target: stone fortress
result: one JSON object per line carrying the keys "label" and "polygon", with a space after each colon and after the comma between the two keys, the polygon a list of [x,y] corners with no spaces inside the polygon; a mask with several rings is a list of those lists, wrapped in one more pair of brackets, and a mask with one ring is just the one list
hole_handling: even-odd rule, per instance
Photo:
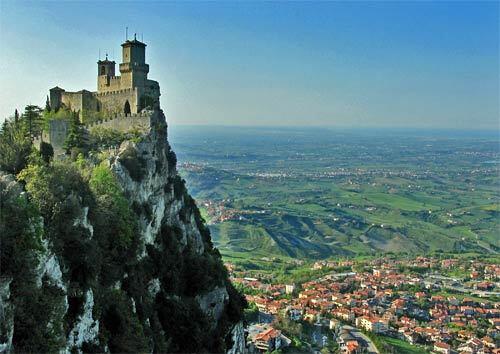
{"label": "stone fortress", "polygon": [[[145,52],[146,44],[136,39],[134,34],[134,39],[125,41],[122,45],[122,62],[119,66],[121,76],[116,76],[115,71],[116,63],[107,59],[98,61],[97,91],[93,92],[86,90],[75,92],[70,92],[56,86],[49,91],[50,106],[53,111],[64,109],[78,113],[81,122],[89,129],[99,126],[125,132],[132,129],[146,130],[150,127],[152,115],[160,109],[160,89],[158,81],[148,79],[149,66],[145,61]],[[48,130],[34,140],[38,146],[42,141],[49,142],[53,147],[56,155],[63,154],[63,146],[69,131],[69,124],[68,120],[54,119],[49,122]]]}
{"label": "stone fortress", "polygon": [[134,35],[134,40],[126,40],[122,45],[122,62],[119,66],[120,76],[116,76],[115,71],[116,63],[107,59],[98,61],[97,91],[93,92],[83,90],[76,92],[69,92],[56,86],[50,90],[50,100],[51,108],[57,110],[62,107],[80,113],[80,117],[85,124],[85,112],[101,112],[103,116],[115,116],[119,114],[127,115],[140,113],[143,109],[153,109],[159,107],[160,91],[159,82],[148,79],[149,66],[145,61],[145,52],[146,44],[137,40]]}

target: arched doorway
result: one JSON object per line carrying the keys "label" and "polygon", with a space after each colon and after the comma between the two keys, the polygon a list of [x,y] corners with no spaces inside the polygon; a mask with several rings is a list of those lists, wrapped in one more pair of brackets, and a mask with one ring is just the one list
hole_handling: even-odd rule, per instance
{"label": "arched doorway", "polygon": [[124,107],[124,111],[125,115],[129,115],[131,114],[131,110],[130,105],[128,101],[128,99],[125,103]]}

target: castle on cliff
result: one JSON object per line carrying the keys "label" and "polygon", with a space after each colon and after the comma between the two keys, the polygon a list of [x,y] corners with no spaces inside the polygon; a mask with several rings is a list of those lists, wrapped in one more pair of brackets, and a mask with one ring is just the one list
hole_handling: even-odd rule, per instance
{"label": "castle on cliff", "polygon": [[[115,75],[116,62],[107,59],[98,61],[97,91],[82,90],[77,92],[70,92],[56,86],[50,90],[50,110],[56,112],[63,109],[78,113],[79,118],[88,130],[98,127],[106,128],[124,132],[135,130],[146,131],[151,125],[151,120],[160,109],[160,89],[158,81],[148,79],[149,66],[145,61],[145,52],[146,44],[137,40],[135,36],[133,40],[126,40],[122,45],[122,62],[119,66],[120,76]],[[69,133],[70,122],[66,119],[51,119],[48,124],[48,128],[33,140],[37,147],[43,142],[51,143],[56,156],[64,154],[63,146]]]}
{"label": "castle on cliff", "polygon": [[85,124],[85,113],[99,112],[104,116],[111,117],[122,114],[127,115],[140,113],[142,110],[159,108],[160,91],[159,82],[148,79],[149,66],[145,61],[145,54],[146,44],[137,40],[135,36],[133,40],[126,40],[122,45],[122,62],[119,66],[120,76],[115,75],[116,61],[110,61],[106,54],[106,59],[97,61],[98,74],[97,79],[97,91],[93,92],[86,90],[75,92],[70,92],[56,86],[50,90],[50,105],[53,110],[57,110],[63,107],[80,114],[80,118]]}

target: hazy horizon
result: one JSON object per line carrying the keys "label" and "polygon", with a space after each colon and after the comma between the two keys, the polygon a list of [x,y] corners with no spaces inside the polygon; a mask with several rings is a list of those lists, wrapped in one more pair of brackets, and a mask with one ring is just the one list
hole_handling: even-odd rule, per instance
{"label": "hazy horizon", "polygon": [[376,2],[267,3],[93,2],[17,2],[4,0],[0,4],[0,37],[3,49],[0,55],[0,121],[30,103],[43,106],[49,89],[57,85],[71,91],[96,89],[96,60],[107,52],[117,63],[121,62],[120,45],[125,37],[125,27],[129,26],[129,39],[135,31],[147,43],[146,60],[150,65],[150,78],[159,81],[162,94],[160,103],[172,125],[272,126],[325,126],[342,128],[398,128],[499,130],[499,4],[495,2],[414,2],[386,3]]}

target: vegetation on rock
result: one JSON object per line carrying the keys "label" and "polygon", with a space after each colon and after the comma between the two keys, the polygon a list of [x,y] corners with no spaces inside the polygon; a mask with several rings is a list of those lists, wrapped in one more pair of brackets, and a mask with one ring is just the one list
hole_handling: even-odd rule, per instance
{"label": "vegetation on rock", "polygon": [[[137,132],[121,134],[108,130],[94,130],[88,139],[82,125],[73,117],[66,146],[67,152],[73,154],[71,159],[54,159],[51,146],[42,144],[40,153],[33,148],[22,117],[17,120],[7,120],[0,133],[0,146],[10,147],[0,151],[0,168],[16,175],[17,183],[12,176],[0,179],[0,193],[1,276],[12,279],[10,286],[12,303],[14,307],[14,332],[12,343],[17,352],[54,352],[73,348],[67,337],[82,321],[82,316],[88,316],[86,323],[98,321],[95,338],[86,336],[77,348],[87,352],[104,352],[106,347],[112,352],[192,352],[196,351],[221,352],[226,350],[231,327],[242,318],[245,299],[232,287],[218,251],[212,245],[209,233],[192,198],[188,195],[183,181],[179,177],[165,178],[164,189],[174,191],[175,198],[183,204],[178,218],[188,220],[194,215],[195,225],[202,237],[204,251],[200,253],[185,241],[188,232],[170,224],[166,218],[160,221],[160,231],[152,244],[145,244],[138,226],[145,219],[153,220],[151,207],[147,201],[140,206],[131,204],[110,165],[110,154],[102,151],[129,140],[142,141]],[[218,321],[206,314],[196,299],[216,287],[225,287],[229,296]],[[119,161],[134,181],[140,183],[148,174],[146,161],[131,145],[120,156]],[[174,153],[168,148],[166,166],[175,172]],[[93,299],[91,314],[85,314],[89,291]]]}

